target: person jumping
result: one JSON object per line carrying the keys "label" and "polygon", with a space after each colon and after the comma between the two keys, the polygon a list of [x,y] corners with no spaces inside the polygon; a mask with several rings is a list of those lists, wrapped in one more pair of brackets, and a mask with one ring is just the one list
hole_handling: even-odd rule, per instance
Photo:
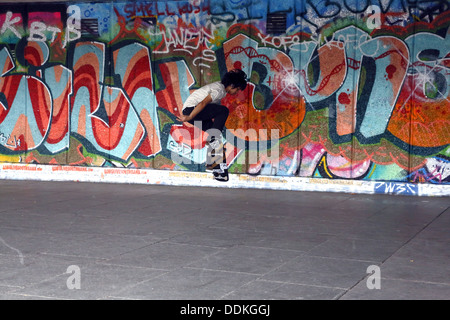
{"label": "person jumping", "polygon": [[[228,94],[235,95],[246,88],[247,84],[247,75],[241,70],[235,69],[226,73],[220,81],[214,82],[206,85],[196,90],[188,97],[183,105],[182,114],[176,118],[181,122],[187,122],[196,126],[208,133],[207,143],[212,150],[222,150],[223,146],[222,132],[229,114],[229,109],[225,106],[220,104],[222,99]],[[218,163],[207,163],[207,170],[212,170]]]}

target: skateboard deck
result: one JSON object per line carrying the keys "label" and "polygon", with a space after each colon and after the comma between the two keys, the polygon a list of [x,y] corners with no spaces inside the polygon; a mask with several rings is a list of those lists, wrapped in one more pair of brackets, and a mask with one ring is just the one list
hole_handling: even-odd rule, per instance
{"label": "skateboard deck", "polygon": [[228,167],[226,161],[225,147],[222,144],[221,147],[216,149],[208,145],[207,154],[207,161],[206,159],[207,171],[213,172],[213,175],[216,180],[225,182],[229,180]]}

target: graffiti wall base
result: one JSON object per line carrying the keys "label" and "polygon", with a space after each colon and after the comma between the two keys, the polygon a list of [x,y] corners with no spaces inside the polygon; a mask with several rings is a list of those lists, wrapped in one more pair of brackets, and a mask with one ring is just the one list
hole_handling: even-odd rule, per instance
{"label": "graffiti wall base", "polygon": [[221,183],[215,180],[210,173],[144,169],[128,169],[68,166],[55,166],[26,164],[0,164],[0,179],[21,180],[54,181],[136,184],[207,187],[267,189],[306,192],[335,192],[361,194],[384,194],[418,196],[450,196],[450,191],[448,187],[440,185],[401,183],[378,182],[347,180],[302,178],[294,177],[254,176],[243,174],[231,174],[228,183]]}

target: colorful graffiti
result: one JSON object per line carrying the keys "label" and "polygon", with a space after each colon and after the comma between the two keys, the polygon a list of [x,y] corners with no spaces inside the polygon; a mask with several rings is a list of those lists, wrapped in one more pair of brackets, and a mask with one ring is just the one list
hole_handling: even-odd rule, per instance
{"label": "colorful graffiti", "polygon": [[191,126],[177,122],[176,118],[184,101],[192,91],[204,84],[218,80],[228,69],[242,68],[250,78],[248,88],[238,95],[222,100],[231,111],[226,125],[227,155],[231,173],[242,173],[336,179],[360,179],[394,182],[449,184],[450,180],[450,4],[446,1],[349,0],[319,1],[189,0],[185,1],[163,1],[52,3],[44,7],[26,3],[0,4],[0,161],[6,162],[202,171],[205,164],[204,134]]}

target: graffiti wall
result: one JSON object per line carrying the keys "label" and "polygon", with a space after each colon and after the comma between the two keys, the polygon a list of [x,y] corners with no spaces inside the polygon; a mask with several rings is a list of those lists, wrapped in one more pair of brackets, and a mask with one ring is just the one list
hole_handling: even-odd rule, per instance
{"label": "graffiti wall", "polygon": [[331,1],[309,0],[191,0],[187,1],[142,1],[62,2],[43,5],[24,3],[0,3],[0,162],[97,167],[143,168],[178,171],[204,171],[206,158],[205,135],[191,125],[177,121],[183,102],[193,90],[221,78],[229,69],[240,68],[248,74],[249,86],[237,95],[224,98],[222,102],[230,111],[224,134],[231,173],[245,173],[259,175],[440,184],[450,184],[450,4],[445,0],[335,0]]}

